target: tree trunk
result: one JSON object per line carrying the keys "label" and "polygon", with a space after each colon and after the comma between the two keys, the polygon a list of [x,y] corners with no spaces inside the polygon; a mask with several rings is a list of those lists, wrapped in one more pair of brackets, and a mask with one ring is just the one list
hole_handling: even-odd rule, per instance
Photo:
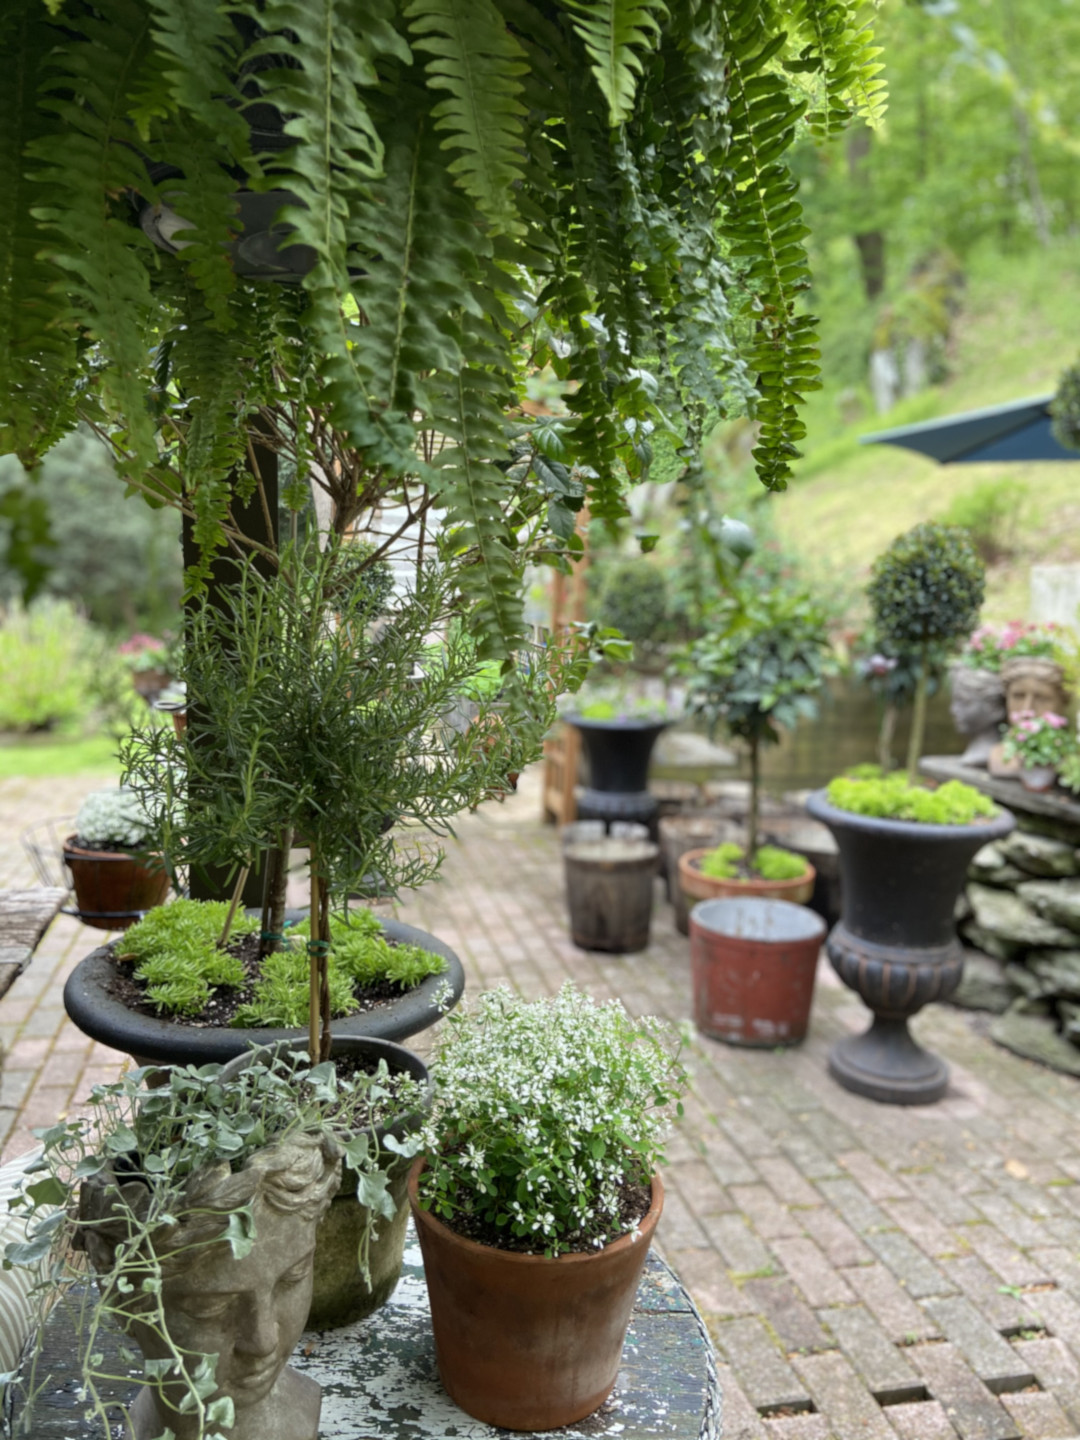
{"label": "tree trunk", "polygon": [[[866,228],[854,233],[852,237],[858,253],[864,290],[867,300],[873,302],[884,292],[886,277],[886,249],[884,232],[877,228]],[[870,182],[863,164],[870,152],[871,132],[864,126],[850,132],[847,141],[846,155],[849,180],[858,194],[870,198]],[[873,206],[867,205],[867,219]]]}
{"label": "tree trunk", "polygon": [[750,791],[747,822],[747,850],[746,855],[747,863],[751,864],[758,848],[760,793],[760,750],[758,738],[750,740]]}
{"label": "tree trunk", "polygon": [[898,717],[898,709],[896,705],[890,702],[885,705],[878,737],[878,763],[883,773],[889,773],[893,765],[893,755],[892,750]]}
{"label": "tree trunk", "polygon": [[915,692],[913,713],[907,758],[907,772],[909,785],[917,782],[918,762],[921,755],[925,728],[928,681],[928,648],[924,646],[920,657],[919,672]]}

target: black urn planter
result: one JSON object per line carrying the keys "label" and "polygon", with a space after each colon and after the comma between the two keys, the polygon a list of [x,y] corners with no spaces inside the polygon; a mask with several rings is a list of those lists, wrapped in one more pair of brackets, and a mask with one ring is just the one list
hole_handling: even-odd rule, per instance
{"label": "black urn planter", "polygon": [[939,1099],[949,1083],[946,1062],[919,1046],[908,1030],[908,1019],[927,1003],[945,998],[956,989],[963,973],[963,952],[955,930],[954,911],[971,859],[982,846],[1007,834],[1015,825],[1014,817],[1003,809],[995,819],[969,825],[937,825],[862,816],[832,807],[821,789],[806,801],[809,814],[829,827],[839,848],[843,913],[825,942],[829,958],[840,979],[859,994],[875,1015],[866,1033],[843,1039],[834,1047],[829,1060],[829,1072],[846,1088],[887,1104],[923,1104]]}
{"label": "black urn planter", "polygon": [[[197,1026],[174,1018],[158,1017],[132,1010],[113,994],[114,963],[107,947],[100,947],[84,958],[71,974],[64,988],[64,1006],[71,1020],[89,1037],[133,1056],[138,1063],[187,1064],[227,1063],[251,1048],[307,1038],[307,1029],[242,1028]],[[459,1002],[466,982],[460,959],[447,945],[421,929],[388,919],[381,921],[387,940],[416,945],[447,958],[449,968],[441,974],[427,977],[417,986],[397,999],[370,1010],[332,1021],[334,1037],[369,1037],[399,1042],[433,1025],[447,1011]]]}
{"label": "black urn planter", "polygon": [[599,720],[570,715],[566,721],[580,731],[588,763],[589,783],[578,793],[577,818],[602,820],[607,824],[623,821],[648,825],[655,841],[659,802],[647,789],[648,770],[652,751],[660,734],[674,722],[631,719]]}

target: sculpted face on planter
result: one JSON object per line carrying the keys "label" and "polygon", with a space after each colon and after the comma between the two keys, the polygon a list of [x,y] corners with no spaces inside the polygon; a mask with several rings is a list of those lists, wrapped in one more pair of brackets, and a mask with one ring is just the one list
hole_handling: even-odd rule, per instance
{"label": "sculpted face on planter", "polygon": [[1014,722],[1022,711],[1039,715],[1047,713],[1065,714],[1068,708],[1068,695],[1064,685],[1064,671],[1056,662],[1042,658],[1023,657],[1008,661],[1002,666],[1001,675],[1005,690],[1006,706],[1010,723]]}
{"label": "sculpted face on planter", "polygon": [[[225,1165],[199,1171],[188,1192],[181,1224],[156,1242],[163,1270],[163,1305],[169,1334],[175,1345],[192,1355],[217,1354],[215,1398],[232,1398],[236,1421],[231,1428],[219,1427],[232,1440],[316,1440],[321,1400],[320,1386],[285,1364],[300,1338],[310,1306],[316,1228],[340,1182],[340,1162],[334,1145],[319,1137],[301,1135],[256,1154],[242,1170],[232,1175]],[[134,1440],[153,1440],[168,1429],[180,1440],[197,1440],[198,1417],[178,1411],[188,1387],[180,1381],[166,1381],[159,1392],[149,1385],[141,1391],[129,1414]],[[236,1260],[228,1246],[212,1239],[222,1231],[223,1213],[250,1202],[255,1222],[255,1244],[246,1256]],[[134,1316],[127,1328],[147,1358],[162,1358],[172,1353],[152,1327]],[[111,1252],[90,1243],[91,1259],[102,1268],[111,1263]]]}
{"label": "sculpted face on planter", "polygon": [[1001,677],[992,672],[958,664],[950,671],[951,687],[950,713],[958,733],[970,739],[962,758],[964,764],[985,766],[991,750],[1000,738],[1001,727],[1006,718],[1005,695]]}

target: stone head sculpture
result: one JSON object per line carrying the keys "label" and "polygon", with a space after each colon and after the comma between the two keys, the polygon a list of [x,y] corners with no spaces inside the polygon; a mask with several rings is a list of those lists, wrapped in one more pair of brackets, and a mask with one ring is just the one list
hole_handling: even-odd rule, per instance
{"label": "stone head sculpture", "polygon": [[[214,1398],[229,1397],[234,1405],[234,1425],[214,1427],[233,1440],[317,1440],[321,1395],[319,1384],[286,1365],[309,1315],[316,1228],[339,1185],[341,1164],[336,1144],[326,1136],[299,1134],[254,1154],[236,1174],[225,1164],[210,1165],[192,1174],[175,1224],[159,1228],[150,1241],[161,1270],[163,1308],[168,1341],[150,1321],[145,1302],[124,1303],[125,1328],[149,1360],[184,1352],[191,1375],[201,1355],[217,1355]],[[112,1270],[118,1245],[131,1230],[122,1212],[146,1205],[147,1187],[141,1182],[123,1180],[108,1171],[82,1187],[80,1219],[100,1222],[84,1238],[94,1268],[104,1275]],[[198,1416],[179,1408],[190,1388],[182,1379],[166,1379],[142,1389],[128,1416],[133,1440],[151,1440],[169,1430],[180,1440],[197,1440]],[[250,1205],[255,1227],[254,1244],[242,1258],[235,1258],[224,1236],[230,1212]]]}
{"label": "stone head sculpture", "polygon": [[985,766],[991,750],[1000,738],[1001,728],[1006,718],[1005,691],[1000,675],[994,672],[960,664],[953,666],[950,672],[951,686],[950,714],[958,732],[970,740],[961,760],[965,765]]}
{"label": "stone head sculpture", "polygon": [[1005,661],[1001,668],[1001,679],[1004,686],[1007,714],[1011,723],[1022,711],[1039,715],[1049,712],[1064,714],[1068,711],[1068,696],[1064,682],[1064,671],[1058,663],[1047,658],[1024,656]]}

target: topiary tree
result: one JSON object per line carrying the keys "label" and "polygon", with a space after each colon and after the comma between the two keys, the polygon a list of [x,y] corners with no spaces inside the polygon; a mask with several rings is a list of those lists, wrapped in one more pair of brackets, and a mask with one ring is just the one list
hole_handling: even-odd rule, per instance
{"label": "topiary tree", "polygon": [[731,606],[729,627],[715,630],[693,645],[683,663],[688,673],[687,710],[705,719],[712,734],[721,722],[731,735],[747,743],[750,760],[750,798],[747,821],[747,857],[751,860],[758,848],[760,801],[760,753],[762,745],[779,743],[782,730],[792,727],[800,717],[812,718],[816,713],[816,695],[836,666],[824,613],[807,595],[793,595],[779,588],[763,592],[744,594],[738,607]]}
{"label": "topiary tree", "polygon": [[916,659],[918,670],[907,762],[908,779],[915,780],[925,732],[926,704],[934,648],[953,651],[974,629],[985,592],[985,566],[978,556],[965,529],[926,522],[899,536],[874,564],[868,592],[876,632],[884,644]]}

